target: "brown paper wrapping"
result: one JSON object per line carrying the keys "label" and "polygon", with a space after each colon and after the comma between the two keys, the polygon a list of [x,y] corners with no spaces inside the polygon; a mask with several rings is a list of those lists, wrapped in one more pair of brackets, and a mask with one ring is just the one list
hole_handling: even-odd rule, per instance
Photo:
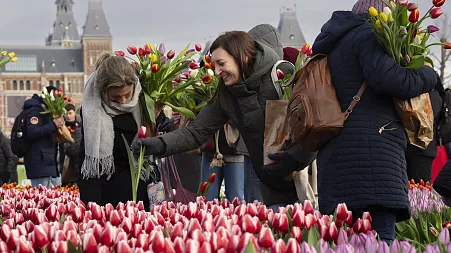
{"label": "brown paper wrapping", "polygon": [[395,108],[400,118],[402,124],[405,130],[410,144],[411,144],[420,148],[425,149],[433,139],[434,133],[433,134],[434,117],[431,103],[430,98],[428,93],[424,93],[417,97],[407,100],[402,100],[394,99]]}

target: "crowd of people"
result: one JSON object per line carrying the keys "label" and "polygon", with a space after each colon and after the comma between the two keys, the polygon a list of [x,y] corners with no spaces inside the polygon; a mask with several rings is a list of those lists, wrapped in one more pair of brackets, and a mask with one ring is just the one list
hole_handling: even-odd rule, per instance
{"label": "crowd of people", "polygon": [[[24,103],[24,109],[29,112],[25,120],[29,145],[24,160],[27,176],[33,186],[77,183],[83,202],[95,201],[99,204],[126,202],[132,198],[131,178],[126,147],[122,135],[137,153],[144,146],[147,155],[158,159],[173,155],[182,176],[182,185],[194,193],[200,182],[206,181],[213,171],[218,177],[207,194],[208,201],[218,197],[221,185],[224,180],[226,197],[229,201],[236,197],[251,202],[257,199],[276,211],[278,207],[304,201],[298,198],[294,181],[286,181],[286,176],[307,167],[316,159],[318,166],[318,186],[319,210],[325,214],[332,214],[338,203],[344,203],[360,218],[359,214],[368,211],[372,214],[372,226],[383,240],[390,241],[395,238],[395,223],[409,218],[408,180],[431,180],[432,163],[437,154],[438,141],[434,140],[427,149],[420,149],[409,144],[403,127],[395,110],[393,99],[410,99],[429,92],[436,121],[442,114],[442,95],[445,89],[434,69],[428,65],[416,70],[401,68],[379,43],[370,24],[366,22],[368,9],[372,6],[381,11],[384,6],[380,0],[359,0],[350,11],[336,11],[322,29],[312,46],[313,54],[326,54],[337,97],[344,112],[362,84],[366,82],[367,88],[340,133],[317,152],[303,152],[299,145],[270,156],[274,163],[263,165],[263,150],[266,101],[280,99],[271,78],[271,71],[275,63],[282,59],[294,61],[300,51],[282,47],[277,29],[269,25],[260,25],[249,31],[232,31],[221,34],[208,49],[212,61],[216,66],[215,73],[219,78],[218,88],[214,97],[197,116],[184,128],[179,127],[180,114],[175,113],[168,115],[160,114],[156,122],[166,134],[140,139],[136,137],[143,120],[143,112],[139,104],[141,85],[133,67],[126,58],[104,53],[97,62],[95,72],[89,77],[84,90],[79,120],[75,117],[77,109],[71,104],[67,105],[65,118],[54,118],[41,114],[44,102],[38,93]],[[7,182],[17,162],[5,137],[0,134],[0,181]],[[438,190],[447,205],[451,204],[451,164],[446,164],[436,181]],[[73,143],[58,144],[55,139],[56,130],[64,124],[75,130]],[[222,167],[210,167],[215,152],[212,138],[219,131],[219,148],[226,164]],[[138,200],[144,201],[146,208],[150,207],[147,189],[150,178],[142,174],[138,190]],[[200,148],[200,153],[186,154],[186,152]],[[56,87],[46,87],[49,92]]]}

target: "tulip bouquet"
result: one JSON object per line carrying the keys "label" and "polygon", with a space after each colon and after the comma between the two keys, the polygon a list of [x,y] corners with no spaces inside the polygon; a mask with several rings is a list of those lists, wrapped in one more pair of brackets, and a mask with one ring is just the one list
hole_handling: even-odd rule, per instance
{"label": "tulip bouquet", "polygon": [[5,50],[0,49],[0,67],[2,67],[6,65],[7,63],[12,62],[16,62],[18,59],[15,55],[14,51],[9,53]]}
{"label": "tulip bouquet", "polygon": [[423,244],[432,243],[436,241],[443,227],[451,221],[451,209],[445,206],[439,194],[434,191],[430,183],[422,180],[418,183],[416,183],[412,180],[409,185],[409,197],[412,214],[411,218],[408,220],[403,222],[397,223],[396,228],[398,238],[403,239],[408,239],[412,241],[412,243],[419,245]]}
{"label": "tulip bouquet", "polygon": [[209,177],[207,181],[203,182],[199,185],[199,188],[197,192],[197,196],[206,196],[206,194],[208,191],[210,187],[210,185],[214,183],[216,179],[216,174],[214,173],[212,173]]}
{"label": "tulip bouquet", "polygon": [[426,29],[420,26],[427,18],[436,19],[442,15],[443,11],[441,7],[445,2],[445,0],[432,0],[433,4],[423,17],[420,18],[420,12],[416,3],[410,3],[406,0],[380,0],[386,4],[383,11],[379,13],[374,7],[369,8],[370,21],[373,25],[373,30],[377,37],[379,42],[386,48],[389,53],[396,61],[399,65],[406,68],[415,69],[421,68],[427,62],[433,66],[433,62],[428,56],[430,47],[434,45],[439,45],[449,49],[451,48],[451,42],[427,44],[431,35],[440,29],[433,25],[429,25]]}
{"label": "tulip bouquet", "polygon": [[291,86],[292,82],[297,78],[295,77],[299,77],[302,72],[300,70],[304,65],[309,60],[312,55],[312,49],[310,45],[309,44],[305,44],[300,51],[300,52],[296,60],[294,68],[293,73],[284,73],[282,70],[278,69],[276,70],[277,78],[277,83],[278,83],[282,86],[283,94],[283,100],[289,100],[291,96],[291,91],[292,87]]}
{"label": "tulip bouquet", "polygon": [[[195,83],[195,80],[191,79],[177,85],[173,82],[174,78],[179,78],[179,73],[195,62],[193,58],[201,49],[200,45],[196,43],[196,49],[188,49],[189,45],[177,55],[175,51],[171,49],[167,54],[164,44],[154,46],[150,43],[141,48],[137,48],[131,45],[127,49],[130,54],[136,56],[138,60],[128,57],[135,68],[143,89],[143,93],[141,99],[147,122],[155,124],[156,115],[159,115],[165,105],[170,107],[174,110],[190,118],[194,118],[194,113],[189,109],[182,107],[178,107],[169,102],[171,98],[184,90],[191,85]],[[114,51],[117,56],[125,56],[124,51]],[[154,126],[151,134],[156,135]]]}
{"label": "tulip bouquet", "polygon": [[[65,107],[67,103],[72,101],[72,98],[64,94],[62,88],[56,91],[52,91],[49,93],[46,88],[43,88],[43,93],[40,95],[43,100],[45,105],[44,111],[40,114],[51,114],[53,118],[58,118],[63,116],[66,112]],[[57,141],[61,143],[69,142],[73,143],[74,141],[71,135],[71,131],[64,125],[59,127],[57,133]]]}

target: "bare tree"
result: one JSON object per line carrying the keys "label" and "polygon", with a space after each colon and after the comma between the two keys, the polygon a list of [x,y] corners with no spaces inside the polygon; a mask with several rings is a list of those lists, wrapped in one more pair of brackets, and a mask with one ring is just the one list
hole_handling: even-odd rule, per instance
{"label": "bare tree", "polygon": [[[445,86],[446,88],[446,81],[447,81],[451,78],[451,74],[447,74],[446,71],[447,67],[447,63],[451,60],[451,50],[448,50],[441,46],[440,50],[440,54],[441,55],[437,56],[433,53],[432,55],[438,63],[437,67],[439,70],[440,79]],[[438,40],[443,43],[450,40],[451,38],[451,21],[447,15],[446,14],[439,20],[441,21],[437,23],[437,25],[441,30],[437,33],[438,35]]]}

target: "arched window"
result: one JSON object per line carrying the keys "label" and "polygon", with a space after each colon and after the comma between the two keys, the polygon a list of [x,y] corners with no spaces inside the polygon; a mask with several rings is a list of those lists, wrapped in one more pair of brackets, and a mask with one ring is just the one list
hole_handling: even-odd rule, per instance
{"label": "arched window", "polygon": [[15,90],[17,90],[18,89],[17,82],[16,80],[13,80],[13,85],[12,89]]}
{"label": "arched window", "polygon": [[58,79],[56,82],[56,86],[54,87],[59,88],[60,88],[60,82]]}
{"label": "arched window", "polygon": [[19,88],[20,90],[24,90],[24,84],[23,80],[20,80],[19,84]]}
{"label": "arched window", "polygon": [[50,80],[49,82],[49,86],[54,86],[54,84],[53,80]]}
{"label": "arched window", "polygon": [[25,86],[26,90],[31,90],[31,85],[30,80],[27,80],[26,83],[26,88]]}

